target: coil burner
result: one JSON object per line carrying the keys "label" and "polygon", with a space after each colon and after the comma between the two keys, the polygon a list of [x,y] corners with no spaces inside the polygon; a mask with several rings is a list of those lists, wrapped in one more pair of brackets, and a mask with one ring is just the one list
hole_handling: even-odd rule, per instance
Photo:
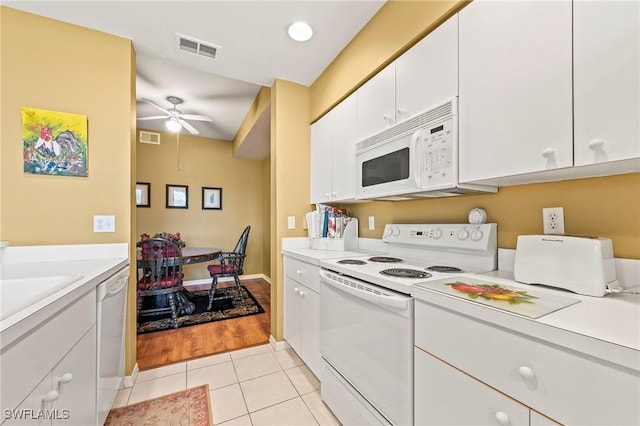
{"label": "coil burner", "polygon": [[403,262],[403,260],[399,258],[383,256],[375,256],[368,259],[368,260],[372,262],[385,263],[396,263]]}
{"label": "coil burner", "polygon": [[433,271],[433,272],[450,273],[459,273],[463,272],[463,270],[457,267],[447,266],[435,265],[433,266],[427,267],[426,270]]}
{"label": "coil burner", "polygon": [[342,264],[358,265],[362,265],[366,264],[366,262],[361,260],[355,259],[344,259],[337,261],[337,263]]}
{"label": "coil burner", "polygon": [[393,268],[391,269],[387,269],[380,271],[381,274],[395,277],[408,278],[429,278],[433,276],[430,273],[418,270],[401,268]]}

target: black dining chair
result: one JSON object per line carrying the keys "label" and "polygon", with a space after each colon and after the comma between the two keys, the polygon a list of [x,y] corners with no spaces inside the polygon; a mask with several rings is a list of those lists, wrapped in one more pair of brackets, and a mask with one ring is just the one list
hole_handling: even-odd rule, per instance
{"label": "black dining chair", "polygon": [[[137,261],[137,317],[145,315],[157,315],[170,312],[174,328],[178,328],[178,315],[185,306],[180,294],[183,287],[182,256],[181,247],[169,240],[158,238],[153,238],[138,242],[137,247],[140,251]],[[153,296],[156,300],[143,309],[143,300]],[[158,296],[166,296],[167,302],[158,300]]]}
{"label": "black dining chair", "polygon": [[242,233],[233,251],[227,252],[222,252],[216,260],[220,263],[209,265],[207,268],[212,278],[212,283],[209,292],[209,300],[207,310],[211,310],[217,288],[219,278],[226,277],[233,277],[237,288],[238,293],[241,298],[243,305],[245,304],[244,295],[242,291],[239,276],[243,274],[243,267],[246,256],[246,249],[251,226],[247,226]]}

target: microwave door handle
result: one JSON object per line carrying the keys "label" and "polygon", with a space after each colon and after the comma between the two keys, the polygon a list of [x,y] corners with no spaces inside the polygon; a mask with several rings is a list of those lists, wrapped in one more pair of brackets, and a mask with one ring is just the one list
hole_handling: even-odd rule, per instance
{"label": "microwave door handle", "polygon": [[413,175],[416,188],[421,188],[421,165],[423,161],[422,155],[416,155],[417,146],[420,139],[421,134],[421,130],[419,128],[411,137],[411,153],[414,158],[413,171]]}

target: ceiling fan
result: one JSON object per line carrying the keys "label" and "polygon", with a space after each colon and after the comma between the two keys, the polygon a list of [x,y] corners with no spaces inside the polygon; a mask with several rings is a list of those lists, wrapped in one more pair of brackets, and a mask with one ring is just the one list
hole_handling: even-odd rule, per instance
{"label": "ceiling fan", "polygon": [[183,127],[192,134],[196,136],[200,132],[188,122],[186,120],[206,121],[209,122],[213,121],[212,118],[204,115],[184,114],[180,111],[176,109],[176,105],[183,103],[183,99],[173,96],[169,96],[165,99],[172,104],[172,108],[166,109],[146,98],[140,98],[140,100],[148,103],[163,112],[165,115],[137,117],[137,120],[146,120],[167,119],[165,124],[170,131],[177,132]]}

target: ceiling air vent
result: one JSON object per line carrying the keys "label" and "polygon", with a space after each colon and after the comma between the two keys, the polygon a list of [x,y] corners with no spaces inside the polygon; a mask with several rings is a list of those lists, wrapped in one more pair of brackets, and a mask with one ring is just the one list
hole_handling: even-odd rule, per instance
{"label": "ceiling air vent", "polygon": [[139,134],[139,139],[140,143],[143,143],[159,145],[160,143],[160,134],[146,131],[140,131]]}
{"label": "ceiling air vent", "polygon": [[179,49],[183,50],[199,55],[208,57],[214,59],[216,58],[217,52],[221,47],[210,43],[205,42],[178,34],[176,34]]}

